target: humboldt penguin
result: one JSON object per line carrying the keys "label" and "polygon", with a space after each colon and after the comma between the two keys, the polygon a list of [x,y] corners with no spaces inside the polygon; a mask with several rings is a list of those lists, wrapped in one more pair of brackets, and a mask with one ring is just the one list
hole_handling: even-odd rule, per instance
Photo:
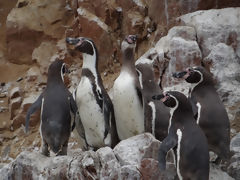
{"label": "humboldt penguin", "polygon": [[152,100],[152,96],[156,94],[161,94],[162,92],[155,78],[153,66],[154,64],[154,60],[151,60],[147,58],[139,58],[141,59],[137,60],[135,64],[138,75],[143,98],[144,120],[144,122],[145,132],[149,132],[153,134],[156,138],[157,139],[161,141],[167,136],[168,132],[168,127],[170,115],[169,110],[161,101],[154,101]]}
{"label": "humboldt penguin", "polygon": [[121,140],[131,137],[144,132],[144,116],[142,100],[141,88],[139,82],[138,76],[134,65],[135,61],[134,57],[137,38],[136,35],[129,35],[121,42],[122,60],[122,65],[120,74],[114,83],[113,88],[113,102],[116,121],[118,135]]}
{"label": "humboldt penguin", "polygon": [[[103,85],[102,80],[100,74],[98,70],[98,52],[95,43],[90,39],[85,37],[71,38],[66,38],[66,42],[71,45],[74,45],[75,49],[79,51],[83,54],[83,62],[81,78],[76,90],[76,102],[78,107],[79,115],[80,116],[78,121],[82,121],[81,122],[85,131],[85,135],[86,141],[88,147],[95,150],[101,147],[106,146],[110,146],[113,148],[119,141],[117,133],[114,112],[112,102],[108,94]],[[78,131],[80,133],[83,133]]]}
{"label": "humboldt penguin", "polygon": [[209,149],[217,154],[219,158],[216,160],[228,160],[230,157],[230,124],[229,120],[228,115],[223,104],[220,99],[218,94],[214,86],[214,82],[210,73],[203,67],[195,67],[193,68],[188,68],[184,71],[175,73],[172,75],[176,78],[182,78],[186,80],[186,82],[191,83],[191,88],[189,92],[189,98],[191,102],[193,111],[194,111],[197,124],[203,129],[208,140]]}
{"label": "humboldt penguin", "polygon": [[203,132],[200,127],[196,124],[190,102],[185,95],[179,92],[175,91],[170,91],[160,95],[153,96],[153,99],[160,100],[168,107],[171,108],[171,116],[169,120],[169,132],[167,137],[163,141],[160,146],[158,160],[159,158],[159,166],[162,171],[166,169],[166,158],[167,152],[171,149],[173,149],[175,154],[177,173],[179,180],[187,179],[196,180],[209,180],[209,157],[207,140]]}
{"label": "humboldt penguin", "polygon": [[72,95],[65,86],[63,76],[66,71],[66,67],[65,63],[61,60],[55,60],[50,66],[48,70],[48,76],[46,89],[41,94],[38,98],[30,107],[27,112],[26,119],[25,127],[25,131],[28,132],[29,120],[32,113],[41,108],[41,114],[40,133],[42,141],[42,154],[49,157],[49,149],[53,151],[57,155],[66,155],[67,153],[68,142],[71,131],[71,111],[75,115],[77,111],[77,107]]}

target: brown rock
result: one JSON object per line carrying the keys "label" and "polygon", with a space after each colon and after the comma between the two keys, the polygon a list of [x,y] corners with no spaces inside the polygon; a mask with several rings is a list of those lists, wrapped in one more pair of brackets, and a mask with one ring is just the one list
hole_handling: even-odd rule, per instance
{"label": "brown rock", "polygon": [[9,60],[14,63],[21,64],[23,63],[28,64],[32,64],[31,57],[32,51],[40,44],[43,39],[61,38],[65,30],[64,26],[70,18],[71,15],[69,14],[67,9],[65,8],[66,4],[66,0],[43,0],[41,1],[29,0],[24,3],[19,1],[17,7],[13,8],[9,14],[7,18],[6,24],[7,30],[7,38],[6,36],[8,52],[7,50],[7,56]]}
{"label": "brown rock", "polygon": [[20,97],[16,97],[18,98],[11,99],[10,106],[10,115],[11,113],[10,118],[11,120],[16,116],[17,112],[18,112],[22,102],[22,98]]}
{"label": "brown rock", "polygon": [[141,178],[148,180],[157,180],[159,178],[160,174],[159,168],[158,165],[158,161],[151,158],[146,158],[142,160],[141,163],[139,170],[143,177]]}
{"label": "brown rock", "polygon": [[20,97],[21,93],[20,87],[13,87],[15,88],[11,89],[10,94],[10,99],[11,99],[15,98]]}

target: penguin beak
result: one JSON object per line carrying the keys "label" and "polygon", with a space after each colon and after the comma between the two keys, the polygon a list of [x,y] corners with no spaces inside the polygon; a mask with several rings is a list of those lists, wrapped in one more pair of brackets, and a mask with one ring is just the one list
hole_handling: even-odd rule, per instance
{"label": "penguin beak", "polygon": [[181,71],[183,72],[176,72],[171,75],[175,78],[182,78],[189,72],[185,71]]}
{"label": "penguin beak", "polygon": [[80,39],[79,38],[75,38],[67,37],[66,39],[66,43],[67,43],[71,45],[75,45],[79,43]]}
{"label": "penguin beak", "polygon": [[156,95],[152,96],[152,99],[155,100],[160,100],[164,98],[166,96],[163,94],[159,94],[161,95]]}
{"label": "penguin beak", "polygon": [[136,43],[137,39],[137,35],[128,35],[126,39],[126,41],[130,44],[132,44]]}

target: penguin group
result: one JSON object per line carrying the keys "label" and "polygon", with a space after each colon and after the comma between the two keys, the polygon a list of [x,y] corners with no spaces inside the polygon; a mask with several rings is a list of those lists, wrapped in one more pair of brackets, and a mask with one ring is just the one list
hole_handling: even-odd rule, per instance
{"label": "penguin group", "polygon": [[64,74],[68,72],[66,65],[62,60],[56,60],[49,66],[47,84],[46,88],[38,98],[27,111],[25,126],[26,133],[28,129],[30,117],[36,110],[41,109],[40,119],[40,133],[42,141],[41,151],[43,155],[48,156],[50,150],[57,155],[67,155],[68,140],[72,131],[75,127],[79,135],[84,140],[86,148],[94,150],[106,146],[113,148],[122,140],[146,132],[152,133],[161,143],[159,150],[159,166],[161,171],[166,170],[166,156],[169,151],[173,150],[175,158],[175,163],[178,179],[199,179],[204,180],[209,178],[209,150],[215,152],[221,161],[229,159],[230,127],[227,113],[214,87],[213,79],[208,71],[203,67],[189,67],[185,71],[173,73],[173,77],[184,79],[192,85],[187,98],[183,93],[175,91],[163,92],[156,79],[154,72],[154,59],[146,57],[142,58],[135,62],[134,58],[137,39],[137,35],[128,35],[123,40],[121,44],[122,64],[121,70],[119,75],[114,82],[112,90],[112,100],[104,87],[98,68],[98,51],[94,41],[85,37],[66,37],[66,43],[74,47],[74,50],[82,53],[83,61],[81,78],[75,92],[70,93],[64,83]]}

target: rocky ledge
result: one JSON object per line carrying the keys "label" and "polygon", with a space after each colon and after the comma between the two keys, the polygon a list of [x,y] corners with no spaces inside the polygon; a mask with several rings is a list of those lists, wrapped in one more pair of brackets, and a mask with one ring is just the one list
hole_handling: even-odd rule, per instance
{"label": "rocky ledge", "polygon": [[[0,171],[0,176],[3,180],[20,179],[92,179],[90,180],[99,179],[122,179],[126,180],[130,179],[165,180],[173,180],[176,173],[174,165],[171,161],[171,157],[168,158],[167,169],[165,172],[160,172],[158,166],[157,155],[160,142],[154,138],[150,133],[144,133],[146,134],[141,134],[122,141],[113,149],[107,147],[101,148],[95,152],[93,151],[83,151],[80,149],[73,150],[69,149],[67,156],[57,156],[46,157],[35,151],[31,152],[27,151],[22,152],[14,161],[3,167]],[[210,180],[218,180],[222,179],[227,180],[234,180],[227,173],[222,171],[220,167],[213,164],[210,165]],[[240,148],[238,140],[239,140],[239,134],[232,143],[232,147],[236,152]],[[237,166],[231,166],[231,170],[237,170]],[[237,171],[235,171],[235,175],[237,175]]]}

